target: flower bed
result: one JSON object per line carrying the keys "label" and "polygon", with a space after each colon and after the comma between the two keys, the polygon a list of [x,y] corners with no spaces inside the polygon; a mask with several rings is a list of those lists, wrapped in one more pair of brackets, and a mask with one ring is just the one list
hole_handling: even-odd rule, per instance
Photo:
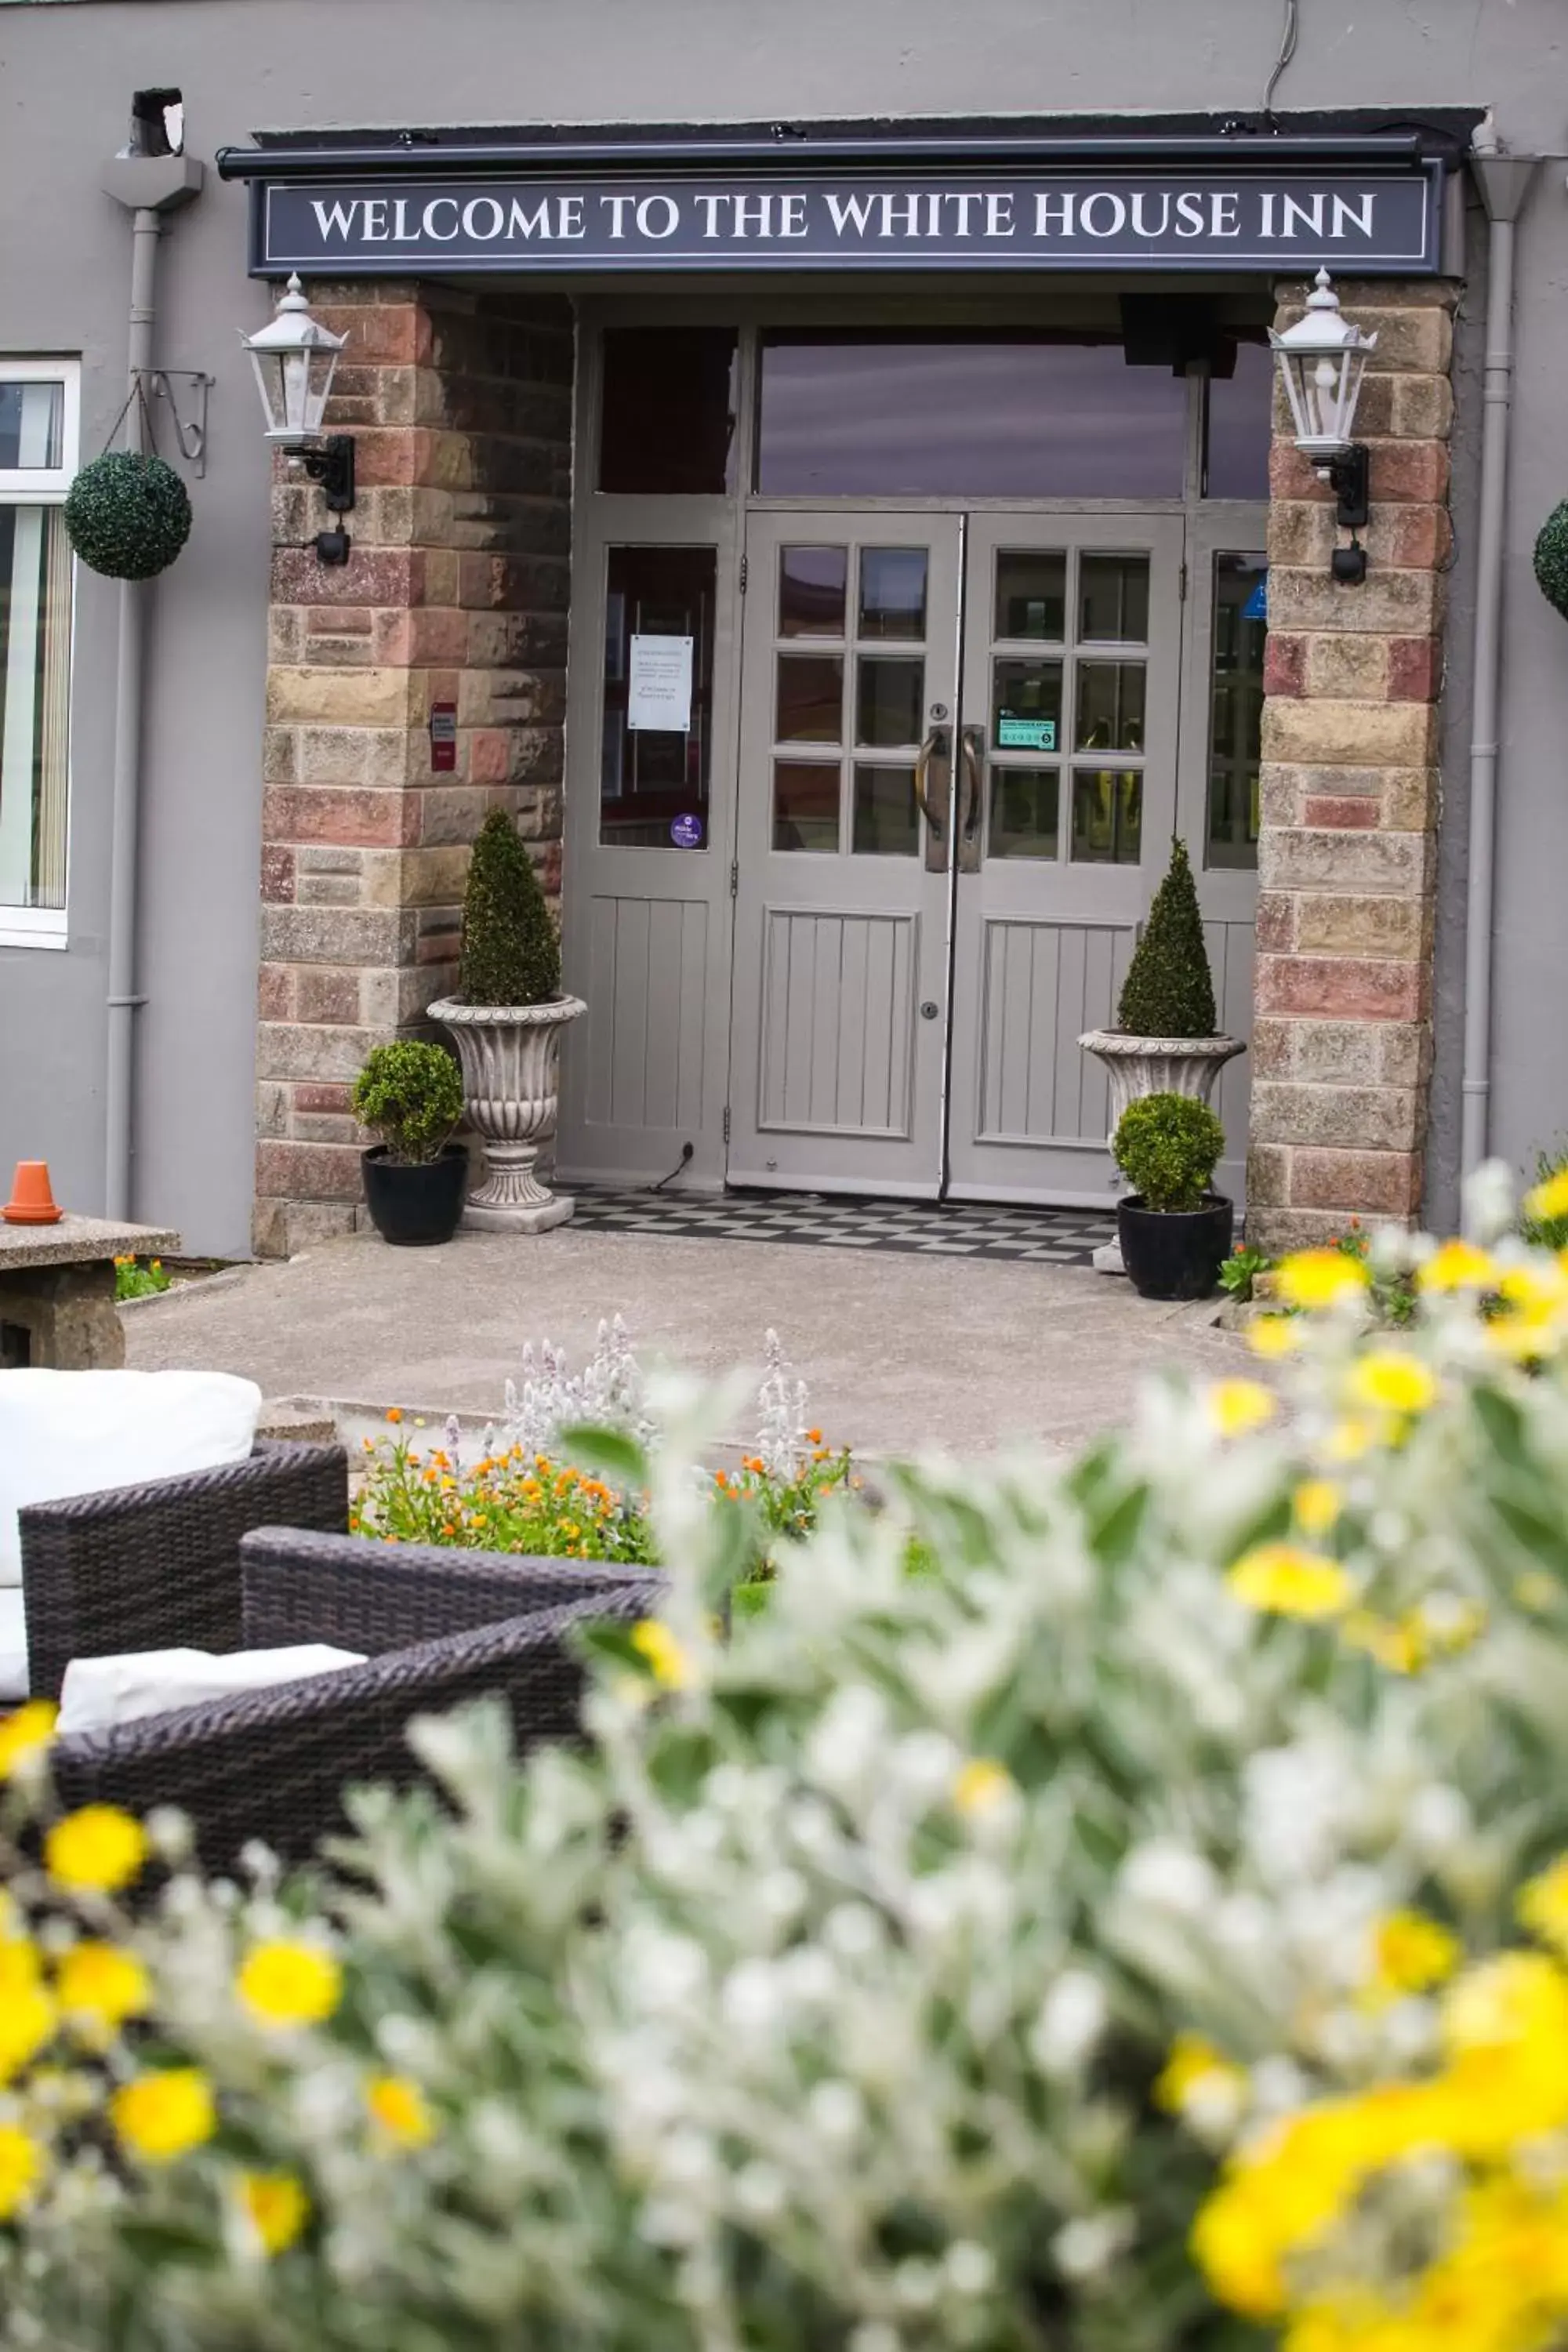
{"label": "flower bed", "polygon": [[[658,1447],[605,1440],[648,1507],[673,1578],[667,1618],[595,1635],[594,1749],[513,1762],[488,1710],[417,1730],[453,1809],[374,1793],[359,1800],[358,1890],[277,1886],[263,1856],[245,1888],[205,1886],[168,1824],[90,1812],[52,1823],[26,1859],[48,1723],[29,1711],[0,1732],[12,1905],[0,1937],[0,2342],[67,2352],[1233,2352],[1279,2337],[1293,2352],[1544,2352],[1568,2336],[1568,1266],[1483,1230],[1461,1244],[1397,1243],[1419,1311],[1405,1332],[1375,1324],[1365,1266],[1312,1252],[1279,1270],[1286,1315],[1256,1328],[1281,1384],[1151,1385],[1128,1432],[1079,1458],[889,1472],[883,1509],[830,1514],[795,1549],[764,1616],[719,1635],[710,1596],[732,1562],[734,1514],[709,1507],[692,1474],[712,1424],[683,1391]],[[117,1906],[155,1853],[174,1871],[163,1904],[132,1922]]]}

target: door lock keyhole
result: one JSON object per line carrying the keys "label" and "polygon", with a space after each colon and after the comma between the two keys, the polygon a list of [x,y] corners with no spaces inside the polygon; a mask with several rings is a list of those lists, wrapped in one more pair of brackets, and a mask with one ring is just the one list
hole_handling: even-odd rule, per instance
{"label": "door lock keyhole", "polygon": [[935,1000],[926,1000],[921,1003],[920,1009],[921,1017],[931,1022],[938,1017],[940,1007]]}

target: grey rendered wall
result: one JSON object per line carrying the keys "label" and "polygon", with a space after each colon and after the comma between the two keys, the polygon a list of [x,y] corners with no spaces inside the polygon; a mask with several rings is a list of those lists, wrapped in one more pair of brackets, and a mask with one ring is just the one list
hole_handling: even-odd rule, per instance
{"label": "grey rendered wall", "polygon": [[[165,83],[184,89],[189,147],[205,157],[255,128],[470,121],[657,121],[1198,110],[1255,113],[1279,41],[1279,0],[40,0],[0,7],[0,352],[81,352],[85,365],[84,449],[96,449],[121,399],[127,256],[126,216],[97,190],[99,164],[122,142],[132,89]],[[215,372],[212,457],[189,550],[158,590],[147,735],[138,1211],[179,1224],[194,1249],[243,1249],[252,1180],[250,1116],[267,553],[265,460],[233,327],[258,321],[266,303],[244,276],[244,194],[214,184],[174,227],[163,255],[160,358]],[[1568,373],[1568,226],[1559,173],[1544,173],[1521,241],[1520,416],[1511,504],[1496,1138],[1514,1156],[1568,1120],[1568,1026],[1555,1003],[1568,809],[1561,749],[1568,675],[1560,626],[1528,581],[1528,542],[1560,492],[1561,385]],[[113,663],[113,591],[84,575],[79,606],[69,954],[0,950],[0,1169],[21,1150],[47,1152],[73,1203],[100,1199],[106,812]],[[1568,108],[1568,0],[1301,0],[1300,49],[1275,94],[1280,110],[1374,105],[1400,121],[1429,106],[1493,104],[1505,144],[1561,148]],[[1432,1156],[1438,1193],[1452,1156],[1453,909],[1462,887],[1462,843],[1452,798],[1445,844],[1440,1121]],[[1457,493],[1463,516],[1474,437],[1461,422]],[[1467,642],[1461,629],[1450,646],[1458,712]],[[1463,603],[1464,538],[1454,583]]]}

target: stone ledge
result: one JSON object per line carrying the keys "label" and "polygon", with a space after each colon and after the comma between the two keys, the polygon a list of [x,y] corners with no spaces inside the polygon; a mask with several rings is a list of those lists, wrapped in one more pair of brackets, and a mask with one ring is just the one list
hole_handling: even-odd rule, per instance
{"label": "stone ledge", "polygon": [[0,1274],[32,1267],[92,1263],[129,1255],[151,1256],[175,1255],[182,1246],[180,1234],[172,1229],[131,1224],[66,1213],[58,1223],[47,1225],[12,1224],[0,1220]]}

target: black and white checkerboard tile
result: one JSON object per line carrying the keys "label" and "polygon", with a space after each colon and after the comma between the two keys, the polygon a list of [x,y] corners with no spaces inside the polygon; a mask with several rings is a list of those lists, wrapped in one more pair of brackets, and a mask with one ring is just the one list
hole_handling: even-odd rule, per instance
{"label": "black and white checkerboard tile", "polygon": [[738,1192],[721,1194],[585,1188],[575,1192],[577,1228],[683,1239],[710,1237],[986,1260],[1089,1265],[1093,1250],[1114,1236],[1114,1219],[1090,1211],[862,1199],[802,1192]]}

